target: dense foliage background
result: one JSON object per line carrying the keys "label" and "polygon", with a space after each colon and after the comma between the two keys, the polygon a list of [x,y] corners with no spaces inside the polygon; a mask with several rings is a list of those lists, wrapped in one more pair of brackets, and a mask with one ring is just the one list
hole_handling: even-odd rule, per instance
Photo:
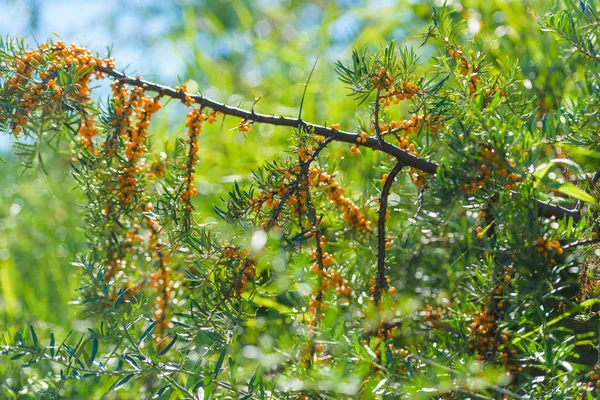
{"label": "dense foliage background", "polygon": [[[406,80],[425,88],[423,102],[390,107],[385,121],[407,119],[425,109],[443,122],[438,129],[420,129],[411,138],[421,156],[442,165],[436,180],[402,171],[389,196],[387,277],[395,292],[376,310],[368,309],[378,256],[376,228],[383,177],[394,164],[388,155],[364,148],[354,155],[346,143],[331,143],[317,160],[322,171],[331,174],[373,225],[370,234],[354,229],[321,191],[314,194],[315,205],[324,217],[325,250],[335,256],[335,266],[353,292],[325,294],[328,310],[311,332],[310,304],[319,278],[309,271],[314,243],[271,232],[262,248],[261,219],[241,212],[234,183],[258,195],[283,168],[293,166],[305,135],[288,128],[256,123],[248,133],[236,128],[240,118],[227,118],[205,126],[199,141],[194,220],[189,240],[173,262],[177,292],[170,311],[177,323],[160,333],[170,341],[151,346],[155,292],[143,291],[124,301],[118,280],[105,295],[115,305],[111,312],[96,303],[100,290],[91,289],[103,264],[103,225],[96,223],[95,188],[86,185],[98,170],[81,168],[92,161],[66,128],[48,140],[3,135],[0,175],[0,321],[1,329],[0,398],[147,398],[220,397],[245,398],[436,398],[594,398],[599,325],[595,312],[597,270],[594,172],[598,169],[599,95],[598,82],[598,7],[594,2],[492,1],[439,2],[432,18],[432,2],[266,1],[122,2],[78,6],[87,13],[74,12],[60,2],[0,2],[7,11],[30,17],[26,24],[3,33],[21,37],[33,49],[52,33],[105,55],[104,46],[112,43],[116,69],[173,87],[186,83],[188,91],[256,112],[297,117],[302,103],[302,119],[356,133],[371,131],[374,91],[362,103],[358,84],[336,62],[351,69],[353,49],[378,53],[395,40],[396,47],[412,46],[419,58]],[[227,241],[255,252],[257,280],[240,299],[204,285]],[[164,108],[153,117],[149,139],[150,163],[179,159],[184,153],[186,109],[181,103],[163,101]],[[461,82],[461,60],[453,55],[459,43],[472,64],[481,65],[479,85],[473,94]],[[582,210],[583,219],[544,216],[536,198]],[[485,150],[501,154],[484,189],[469,192],[482,179],[481,164],[497,162]],[[171,228],[169,240],[180,240],[177,226],[169,224],[171,205],[156,209],[157,221]],[[99,109],[110,114],[108,82],[100,82],[94,93]],[[14,41],[3,41],[2,66],[7,67]],[[130,275],[147,278],[154,267],[151,262]],[[383,345],[377,341],[382,322],[398,328],[390,334],[386,324]],[[3,132],[11,133],[8,115],[3,114]],[[128,332],[137,339],[128,344],[118,338]],[[68,15],[83,15],[89,22],[70,21]],[[378,71],[382,57],[372,65]]]}

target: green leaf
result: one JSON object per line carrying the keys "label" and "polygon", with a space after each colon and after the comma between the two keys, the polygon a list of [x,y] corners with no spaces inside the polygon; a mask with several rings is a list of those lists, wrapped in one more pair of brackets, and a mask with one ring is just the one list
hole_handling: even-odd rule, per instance
{"label": "green leaf", "polygon": [[119,389],[132,379],[135,375],[136,374],[129,374],[118,381],[113,390],[115,390],[115,391]]}
{"label": "green leaf", "polygon": [[25,353],[19,353],[11,357],[11,360],[15,360],[23,357],[27,355],[29,353],[23,352]]}
{"label": "green leaf", "polygon": [[55,349],[55,336],[53,332],[51,332],[50,337],[50,347],[49,345],[50,353],[51,357],[54,357]]}
{"label": "green leaf", "polygon": [[177,335],[174,335],[172,339],[167,345],[164,349],[161,350],[158,354],[159,357],[165,354],[172,348],[176,341],[177,341],[178,337]]}
{"label": "green leaf", "polygon": [[29,327],[32,335],[33,342],[35,347],[38,347],[38,338],[36,333],[32,325],[30,323]]}
{"label": "green leaf", "polygon": [[90,358],[90,364],[93,364],[93,362],[97,354],[98,348],[98,341],[95,337],[93,340],[93,345],[92,352]]}
{"label": "green leaf", "polygon": [[224,360],[225,356],[227,352],[227,348],[224,348],[221,352],[221,353],[217,362],[215,365],[214,370],[214,374],[215,378],[218,377],[219,373],[220,370]]}
{"label": "green leaf", "polygon": [[571,183],[564,183],[557,189],[562,193],[582,201],[593,204],[596,204],[596,201],[594,197],[588,193]]}
{"label": "green leaf", "polygon": [[156,321],[153,321],[150,325],[144,332],[140,337],[138,341],[138,347],[146,337],[148,337],[155,327],[156,325]]}
{"label": "green leaf", "polygon": [[599,303],[600,303],[600,298],[592,298],[594,299],[589,299],[584,301],[580,303],[580,306],[583,308],[587,308]]}

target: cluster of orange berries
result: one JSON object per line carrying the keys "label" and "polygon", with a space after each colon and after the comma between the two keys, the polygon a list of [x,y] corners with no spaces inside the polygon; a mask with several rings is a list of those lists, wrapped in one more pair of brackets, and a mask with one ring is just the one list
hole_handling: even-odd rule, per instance
{"label": "cluster of orange berries", "polygon": [[443,308],[439,306],[435,308],[429,304],[426,304],[423,312],[422,313],[423,321],[428,324],[435,328],[443,328],[443,324],[441,321],[446,318],[447,308]]}
{"label": "cluster of orange berries", "polygon": [[[384,342],[393,339],[395,336],[398,328],[397,326],[389,327],[386,326],[385,322],[381,321],[378,326],[373,336],[378,338]],[[409,354],[407,350],[403,349],[396,351],[405,356]],[[386,347],[396,353],[396,352],[392,343],[389,343]],[[367,345],[367,341],[363,339],[363,345]]]}
{"label": "cluster of orange berries", "polygon": [[147,96],[143,95],[143,89],[139,88],[135,88],[131,93],[136,103],[131,103],[131,107],[135,107],[136,119],[136,123],[134,129],[126,129],[127,133],[123,139],[126,147],[125,156],[127,163],[119,177],[119,186],[120,184],[119,199],[121,205],[128,206],[132,201],[136,190],[137,182],[137,178],[140,168],[138,164],[146,149],[146,140],[152,116],[156,112],[161,109],[161,105],[157,98],[153,99]]}
{"label": "cluster of orange berries", "polygon": [[[469,80],[467,82],[469,89],[469,96],[475,94],[477,90],[478,78],[478,73],[472,64],[469,64],[467,58],[463,54],[461,45],[457,45],[456,49],[452,48],[448,50],[449,55],[461,64],[461,75],[465,77],[469,76]],[[486,88],[484,94],[484,106],[489,105],[495,96],[499,91],[501,97],[506,95],[505,90],[498,88]],[[469,75],[469,70],[472,73]]]}
{"label": "cluster of orange berries", "polygon": [[388,249],[392,247],[393,242],[393,238],[391,236],[387,236],[385,242],[385,248]]}
{"label": "cluster of orange berries", "polygon": [[387,91],[379,100],[379,102],[388,107],[391,104],[397,104],[401,101],[406,99],[411,101],[419,90],[418,86],[414,84],[406,82],[402,84],[402,87],[398,87],[390,86]]}
{"label": "cluster of orange berries", "polygon": [[600,362],[594,366],[594,371],[589,372],[588,376],[589,378],[589,382],[584,383],[582,389],[583,393],[579,393],[579,398],[585,399],[586,397],[585,393],[596,393],[600,391]]}
{"label": "cluster of orange berries", "polygon": [[233,262],[234,264],[237,263],[237,268],[234,272],[234,277],[235,275],[233,286],[230,294],[237,297],[241,296],[247,288],[250,281],[254,280],[256,273],[257,258],[250,256],[249,250],[243,250],[229,243],[226,243],[223,248],[222,257]]}
{"label": "cluster of orange berries", "polygon": [[[549,240],[544,237],[538,237],[536,247],[536,252],[546,259],[553,256],[554,254],[561,255],[565,252],[564,251],[560,244],[559,240]],[[555,262],[555,260],[551,258],[551,262]]]}
{"label": "cluster of orange berries", "polygon": [[[65,94],[65,90],[57,82],[57,71],[63,68],[75,68],[78,74],[78,81],[74,83],[75,89],[70,92],[71,97],[81,103],[89,101],[90,91],[89,83],[93,72],[96,78],[102,78],[104,74],[94,68],[98,66],[111,67],[115,66],[112,59],[103,59],[95,57],[87,49],[73,45],[67,46],[60,40],[55,45],[51,46],[45,43],[40,45],[38,49],[25,52],[23,56],[16,58],[11,65],[15,76],[7,81],[7,87],[21,90],[23,94],[20,100],[17,104],[18,110],[12,118],[12,126],[13,132],[16,136],[22,131],[22,127],[28,122],[28,114],[41,103],[45,107],[53,107],[52,102],[58,100]],[[38,73],[41,83],[33,83],[31,79],[35,72],[47,63],[49,63],[48,67]]]}
{"label": "cluster of orange berries", "polygon": [[[402,135],[397,135],[398,141],[398,147],[416,156],[420,155],[415,149],[416,147],[414,142],[411,143],[409,139],[409,135],[418,133],[419,129],[423,128],[427,128],[432,132],[438,131],[441,127],[441,124],[437,122],[433,123],[416,114],[413,114],[410,120],[396,121],[392,121],[388,124],[384,123],[380,123],[380,131],[383,133],[402,131]],[[417,186],[422,187],[427,181],[427,177],[425,173],[415,168],[410,168],[409,173],[412,182]]]}
{"label": "cluster of orange berries", "polygon": [[[161,227],[157,220],[145,213],[146,219],[146,225],[148,229],[148,248],[151,250],[152,258],[158,261],[159,267],[157,271],[153,271],[149,276],[149,287],[157,292],[153,317],[157,323],[155,333],[153,336],[156,345],[163,340],[165,331],[173,326],[169,316],[168,303],[173,297],[173,290],[175,283],[171,277],[172,271],[169,266],[170,262],[170,256],[163,251],[163,244],[160,240],[159,235]],[[147,203],[140,207],[143,212],[148,213],[153,209],[153,203]]]}
{"label": "cluster of orange berries", "polygon": [[[315,167],[309,167],[307,182],[309,187],[314,187],[325,191],[330,201],[343,211],[343,220],[356,228],[365,232],[370,230],[371,223],[351,200],[344,196],[345,190],[332,176]],[[292,210],[292,216],[297,216],[304,212],[308,212],[308,202],[307,198],[309,189],[301,186],[298,188],[293,188],[284,181],[289,181],[293,174],[297,174],[301,173],[301,167],[297,166],[292,170],[281,167],[279,171],[283,173],[284,179],[280,180],[278,187],[260,193],[257,197],[250,200],[250,204],[255,212],[259,212],[263,205],[275,209],[281,207],[281,199],[285,198],[285,205],[295,206]],[[275,217],[279,218],[283,217],[282,212]],[[263,227],[267,226],[267,221],[264,221]]]}
{"label": "cluster of orange berries", "polygon": [[498,88],[486,88],[484,92],[484,107],[487,107],[492,101],[496,94],[497,93],[499,93],[500,97],[502,97],[506,96],[506,92],[502,89]]}
{"label": "cluster of orange berries", "polygon": [[[318,275],[320,284],[313,292],[312,300],[307,309],[311,316],[307,321],[309,332],[310,333],[317,322],[324,317],[323,311],[328,308],[328,304],[324,302],[324,296],[330,289],[335,288],[334,290],[337,295],[347,296],[351,294],[352,290],[349,283],[340,272],[333,268],[335,261],[331,254],[323,251],[326,245],[326,236],[320,235],[318,243],[319,249],[311,252],[310,259],[315,261],[308,269]],[[322,257],[319,263],[318,257]]]}
{"label": "cluster of orange berries", "polygon": [[169,318],[168,303],[173,297],[173,290],[174,282],[171,278],[171,268],[167,266],[168,258],[169,257],[163,256],[160,261],[161,265],[159,270],[149,274],[149,286],[157,291],[157,295],[155,305],[154,318],[157,323],[157,330],[159,333],[155,339],[161,337],[163,332],[167,329],[173,326]]}
{"label": "cluster of orange berries", "polygon": [[221,113],[220,111],[213,111],[207,113],[206,116],[207,121],[211,124],[215,122]]}
{"label": "cluster of orange berries", "polygon": [[[296,189],[290,181],[292,174],[300,174],[302,168],[298,166],[292,169],[282,167],[278,170],[283,174],[284,179],[280,180],[278,186],[267,191],[263,191],[256,197],[250,200],[250,204],[255,212],[259,212],[264,204],[271,209],[276,209],[280,207],[282,199],[285,197],[285,205],[292,206],[291,215],[295,217],[308,210],[308,190],[301,186]],[[276,218],[283,218],[283,211],[280,211]],[[263,228],[267,227],[268,221],[264,221],[262,225]],[[275,220],[275,226],[278,222]]]}
{"label": "cluster of orange berries", "polygon": [[[322,269],[318,268],[320,263],[316,262],[310,266],[310,270],[318,274],[321,279],[321,286],[319,290],[324,292],[334,287],[337,294],[345,295],[349,295],[352,291],[347,280],[337,271],[333,268],[329,269],[326,268]],[[333,255],[327,252],[321,253],[321,260],[323,267],[330,267],[334,265],[335,261]],[[319,239],[319,246],[322,252],[326,245],[326,237],[322,235]],[[317,260],[319,251],[318,253],[316,250],[311,253],[310,258],[312,260]]]}
{"label": "cluster of orange berries", "polygon": [[195,166],[197,162],[197,154],[199,149],[198,136],[202,130],[202,124],[205,118],[205,117],[199,109],[194,108],[187,115],[187,121],[185,125],[188,129],[186,142],[189,146],[188,155],[186,162],[183,166],[186,171],[184,182],[185,186],[180,198],[182,202],[184,202],[187,210],[191,210],[191,206],[190,201],[191,197],[197,195],[197,190],[194,185],[195,173],[196,169]]}
{"label": "cluster of orange berries", "polygon": [[[486,145],[481,145],[481,157],[486,161],[479,168],[479,173],[476,179],[461,185],[461,189],[467,194],[475,194],[478,189],[482,189],[486,186],[487,182],[491,177],[493,170],[498,175],[504,178],[508,181],[504,186],[506,190],[513,190],[516,186],[516,182],[520,180],[521,178],[518,174],[509,172],[509,170],[503,164],[500,156],[496,150]],[[514,166],[514,160],[510,158],[506,161],[510,167]]]}
{"label": "cluster of orange berries", "polygon": [[299,146],[297,153],[301,162],[304,163],[309,162],[313,160],[313,158],[312,154],[314,153],[315,149],[314,147],[308,148],[305,146]]}
{"label": "cluster of orange berries", "polygon": [[[497,346],[508,342],[509,338],[508,333],[498,333],[497,317],[486,306],[483,311],[476,315],[470,326],[471,330],[470,337],[469,349],[476,354],[476,359],[482,361],[489,359],[490,353]],[[500,359],[505,360],[511,358],[511,353],[504,348],[500,352]]]}
{"label": "cluster of orange berries", "polygon": [[195,101],[187,92],[187,87],[186,85],[182,85],[181,87],[178,86],[173,89],[183,94],[183,98],[179,100],[187,107],[191,107],[191,105],[195,103]]}
{"label": "cluster of orange berries", "polygon": [[[388,123],[382,122],[379,123],[379,128],[383,135],[384,134],[391,132],[403,131],[406,135],[418,133],[420,129],[428,129],[432,132],[436,132],[441,128],[441,124],[435,119],[427,119],[420,115],[412,114],[411,119],[401,120],[397,121],[393,120]],[[407,142],[404,148],[405,150],[408,145],[408,138],[406,138]]]}
{"label": "cluster of orange berries", "polygon": [[79,137],[82,144],[90,153],[94,153],[93,141],[92,143],[93,137],[97,135],[97,131],[95,118],[92,114],[88,114],[82,119],[81,124],[79,131]]}
{"label": "cluster of orange berries", "polygon": [[[297,181],[293,182],[289,182],[293,174],[299,175],[302,171],[302,167],[298,166],[292,169],[280,167],[279,172],[283,173],[283,179],[279,181],[278,186],[267,191],[262,191],[257,197],[250,200],[250,204],[255,212],[259,212],[264,205],[273,209],[277,209],[281,207],[281,200],[285,201],[284,205],[294,206],[291,212],[292,216],[297,216],[304,212],[308,212],[308,191],[310,187],[324,190],[330,201],[343,211],[343,220],[356,228],[366,232],[370,230],[371,223],[351,200],[344,196],[345,190],[332,176],[324,172],[320,168],[312,167],[308,169],[307,185],[297,185]],[[303,145],[300,149],[301,160],[303,155],[310,154]],[[275,218],[283,218],[283,208]],[[264,221],[262,225],[265,228],[269,221]]]}
{"label": "cluster of orange berries", "polygon": [[[470,335],[469,350],[476,354],[476,359],[482,361],[487,361],[495,357],[494,351],[499,351],[499,358],[509,372],[517,371],[522,372],[522,367],[517,367],[511,360],[515,359],[516,355],[515,351],[508,346],[510,335],[506,332],[502,332],[498,322],[499,317],[505,313],[507,305],[502,299],[504,287],[502,283],[495,285],[492,291],[492,295],[488,296],[488,303],[481,313],[475,315],[473,321],[470,325]],[[510,279],[510,274],[512,270],[511,266],[505,268],[506,271],[505,280]]]}
{"label": "cluster of orange berries", "polygon": [[242,119],[238,124],[237,129],[242,132],[247,132],[251,130],[253,123],[248,121],[244,119]]}
{"label": "cluster of orange berries", "polygon": [[127,136],[127,130],[131,124],[131,117],[133,113],[133,104],[137,101],[136,99],[139,95],[139,91],[130,92],[125,85],[118,81],[111,82],[111,85],[115,117],[110,122],[113,132],[104,144],[104,150],[107,155],[113,155],[117,152],[118,138],[122,138]]}
{"label": "cluster of orange berries", "polygon": [[375,75],[375,80],[374,85],[377,90],[386,90],[390,89],[393,83],[394,75],[388,74],[387,69],[382,65],[379,70]]}
{"label": "cluster of orange berries", "polygon": [[[37,52],[26,52],[24,56],[14,60],[13,70],[15,76],[7,81],[5,88],[9,94],[16,94],[16,91],[27,86],[29,79],[35,70],[33,65],[38,66],[42,61],[42,55]],[[17,110],[15,114],[12,118],[12,129],[14,134],[17,135],[21,132],[22,128],[27,122],[27,116],[31,108],[38,104],[38,96],[42,89],[41,85],[34,85],[24,92],[20,100],[17,105]]]}
{"label": "cluster of orange berries", "polygon": [[61,97],[65,90],[61,88],[53,81],[48,84],[49,90],[51,90],[57,86],[58,90],[51,92],[54,94],[47,100],[42,100],[41,97],[45,87],[41,84],[34,84],[27,87],[27,91],[23,93],[21,98],[17,105],[17,109],[12,118],[12,133],[17,137],[22,131],[22,127],[26,125],[29,120],[30,111],[32,110],[41,103],[50,104],[48,103],[54,100],[58,100],[56,96]]}
{"label": "cluster of orange berries", "polygon": [[585,260],[584,265],[579,274],[578,281],[580,288],[575,301],[580,302],[587,300],[591,294],[600,289],[600,259],[597,255],[592,255]]}
{"label": "cluster of orange berries", "polygon": [[[461,45],[457,45],[456,50],[451,47],[448,51],[449,55],[459,62],[461,66],[461,70],[460,72],[462,76],[469,76],[468,84],[469,88],[469,94],[472,95],[476,92],[477,88],[476,88],[478,81],[478,74],[473,65],[468,63],[467,58],[463,54]],[[468,71],[472,71],[470,75]]]}
{"label": "cluster of orange berries", "polygon": [[354,154],[360,154],[360,150],[359,147],[360,143],[366,143],[367,141],[367,133],[363,132],[362,132],[358,138],[356,139],[357,143],[352,146],[351,151]]}
{"label": "cluster of orange berries", "polygon": [[311,167],[309,171],[309,184],[313,185],[318,189],[324,189],[330,201],[343,211],[343,220],[356,228],[366,232],[370,230],[371,223],[354,203],[349,199],[342,195],[346,192],[332,176],[324,172],[319,168]]}
{"label": "cluster of orange berries", "polygon": [[[396,288],[389,285],[390,283],[390,279],[387,275],[385,278],[385,287],[387,290],[387,294],[392,295],[396,292]],[[369,292],[373,295],[375,294],[377,290],[377,285],[376,278],[372,277],[369,282],[370,282]],[[370,299],[371,301],[375,300],[373,296]]]}
{"label": "cluster of orange berries", "polygon": [[[103,73],[95,69],[97,66],[114,67],[114,63],[112,59],[103,59],[93,56],[88,49],[79,47],[74,44],[67,46],[62,42],[58,41],[51,49],[53,56],[53,67],[57,68],[74,66],[80,75],[80,79],[77,83],[77,89],[74,94],[75,98],[82,102],[89,102],[90,90],[89,84],[91,76],[92,70],[98,80],[103,77]],[[48,72],[49,74],[53,72],[52,67]]]}

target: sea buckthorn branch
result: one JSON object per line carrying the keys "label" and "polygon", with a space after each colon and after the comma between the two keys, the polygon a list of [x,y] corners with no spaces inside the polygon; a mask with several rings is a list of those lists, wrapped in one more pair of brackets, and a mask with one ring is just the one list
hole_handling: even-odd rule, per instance
{"label": "sea buckthorn branch", "polygon": [[146,149],[146,141],[152,117],[162,106],[158,100],[158,96],[154,99],[139,93],[136,97],[136,123],[134,129],[127,129],[128,135],[126,145],[125,158],[128,162],[119,177],[120,191],[119,196],[119,200],[122,206],[126,207],[131,204],[136,193],[136,189],[138,181],[137,176],[140,171],[140,167],[139,162],[143,155]]}
{"label": "sea buckthorn branch", "polygon": [[[185,93],[166,86],[147,81],[139,77],[130,77],[110,67],[102,66],[95,66],[99,71],[114,78],[123,84],[143,87],[148,91],[152,91],[163,95],[182,100],[189,97],[196,103],[224,114],[239,117],[243,119],[275,126],[282,126],[302,129],[312,134],[329,137],[335,133],[335,141],[355,145],[361,138],[361,146],[367,147],[377,151],[381,151],[401,161],[404,165],[429,174],[436,174],[438,165],[430,161],[416,156],[390,143],[378,140],[374,137],[363,138],[359,135],[314,124],[305,121],[301,118],[292,118],[262,114],[233,107],[212,100],[199,94],[195,95]],[[538,212],[541,216],[562,218],[563,217],[572,217],[576,223],[582,218],[581,212],[575,209],[568,209],[564,207],[540,200],[535,200]]]}
{"label": "sea buckthorn branch", "polygon": [[[335,141],[353,144],[357,143],[359,135],[337,130],[307,122],[300,118],[291,118],[280,116],[267,115],[245,110],[220,103],[198,94],[197,95],[187,94],[196,103],[224,114],[239,117],[247,120],[270,125],[300,128],[312,134],[329,137],[336,133]],[[388,143],[379,143],[376,138],[369,138],[360,145],[381,151],[401,160],[404,164],[434,175],[437,169],[437,164],[410,154]],[[144,87],[146,91],[150,91],[181,100],[185,98],[186,94],[169,87],[151,82],[138,77],[130,77],[112,68],[101,66],[97,69],[114,78],[123,84]]]}
{"label": "sea buckthorn branch", "polygon": [[506,314],[508,307],[507,297],[505,293],[509,293],[510,281],[514,275],[513,266],[507,265],[501,275],[502,278],[500,283],[495,284],[487,298],[486,304],[482,311],[474,316],[473,321],[470,325],[469,342],[468,349],[476,355],[476,359],[484,362],[491,361],[495,361],[499,347],[502,346],[500,350],[500,359],[508,371],[522,371],[522,368],[517,366],[515,360],[517,355],[514,349],[509,346],[510,332],[502,328],[500,323]]}
{"label": "sea buckthorn branch", "polygon": [[[273,212],[271,217],[265,227],[265,230],[270,230],[273,226],[287,201],[290,196],[298,191],[301,185],[305,183],[307,193],[307,197],[310,195],[308,181],[309,172],[312,162],[314,162],[323,149],[337,137],[335,130],[332,135],[323,140],[311,154],[310,152],[310,157],[305,160],[300,160],[300,167],[301,169],[296,179],[288,187],[286,193],[282,196],[279,204]],[[299,218],[301,218],[302,213],[299,213]]]}
{"label": "sea buckthorn branch", "polygon": [[[99,79],[104,77],[104,73],[94,68],[99,65],[113,68],[113,60],[97,58],[86,49],[75,45],[67,46],[60,41],[53,45],[45,43],[41,44],[38,49],[25,51],[21,55],[17,55],[5,64],[6,71],[13,75],[6,81],[4,86],[5,94],[13,101],[8,104],[16,104],[16,110],[10,118],[10,128],[13,134],[18,136],[26,125],[32,112],[40,108],[47,113],[60,110],[61,104],[60,100],[67,96],[72,105],[77,106],[70,108],[84,109],[86,104],[90,101],[91,90],[89,86],[92,75]],[[64,78],[68,83],[66,87],[62,86],[59,78]],[[35,81],[38,76],[41,82]]]}
{"label": "sea buckthorn branch", "polygon": [[196,169],[196,164],[198,160],[197,155],[199,148],[198,136],[202,130],[202,124],[205,118],[201,110],[194,108],[187,114],[187,119],[186,126],[188,130],[186,141],[188,145],[187,159],[183,167],[185,171],[183,182],[183,188],[179,197],[183,203],[184,208],[183,212],[184,216],[183,221],[185,230],[189,231],[191,224],[191,212],[193,207],[191,203],[191,197],[197,195],[198,192],[194,185],[194,176]]}
{"label": "sea buckthorn branch", "polygon": [[250,282],[254,280],[256,273],[257,258],[250,255],[250,251],[228,243],[221,248],[222,253],[216,263],[216,265],[223,265],[232,269],[228,271],[232,281],[227,282],[229,285],[226,291],[227,296],[238,298],[245,292]]}
{"label": "sea buckthorn branch", "polygon": [[[310,216],[309,208],[310,198],[313,192],[319,193],[324,192],[328,199],[330,204],[343,212],[342,219],[362,232],[369,232],[371,223],[365,216],[357,205],[349,198],[344,196],[345,190],[336,180],[333,176],[325,172],[320,168],[311,166],[312,162],[333,139],[324,139],[317,137],[318,145],[309,148],[306,143],[300,143],[298,149],[299,163],[294,166],[280,167],[276,165],[266,165],[267,174],[259,169],[259,173],[255,174],[255,178],[262,191],[256,198],[236,187],[236,191],[230,192],[231,198],[229,211],[234,207],[232,214],[243,214],[251,211],[255,213],[255,223],[260,223],[261,228],[265,229],[279,226],[278,220],[282,218],[285,210],[290,211],[291,218],[287,218],[286,222],[293,222],[293,218],[298,217],[296,225],[302,233],[296,239],[307,234],[303,220],[308,216],[308,225],[311,229],[317,222],[314,217]],[[264,205],[272,209],[265,214],[261,209]],[[230,213],[220,211],[223,216]],[[267,219],[262,221],[263,216]]]}
{"label": "sea buckthorn branch", "polygon": [[173,290],[174,282],[171,278],[172,269],[169,266],[170,256],[166,250],[164,244],[161,240],[160,235],[162,228],[155,219],[147,215],[146,218],[146,224],[149,230],[148,235],[148,247],[151,252],[152,258],[158,262],[158,271],[154,271],[150,273],[149,278],[150,282],[149,286],[157,291],[155,310],[153,316],[156,323],[156,328],[157,332],[153,334],[154,342],[159,348],[163,348],[169,343],[169,339],[165,335],[166,330],[172,328],[173,325],[170,318],[168,305],[173,296]]}
{"label": "sea buckthorn branch", "polygon": [[388,284],[387,283],[385,271],[386,245],[388,241],[386,237],[386,221],[388,217],[388,200],[393,182],[404,166],[399,160],[387,174],[379,201],[379,209],[377,229],[378,241],[377,268],[375,290],[373,294],[374,305],[378,304],[383,290],[387,289]]}

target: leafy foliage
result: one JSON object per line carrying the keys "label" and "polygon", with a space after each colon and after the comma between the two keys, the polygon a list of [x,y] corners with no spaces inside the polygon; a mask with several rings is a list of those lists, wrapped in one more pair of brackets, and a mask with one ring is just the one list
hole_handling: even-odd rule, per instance
{"label": "leafy foliage", "polygon": [[[562,55],[559,66],[541,86],[523,77],[524,67],[515,60],[498,61],[482,36],[465,41],[467,31],[448,7],[435,9],[421,48],[389,46],[354,50],[349,63],[338,61],[333,68],[356,102],[358,122],[350,133],[335,122],[326,126],[229,107],[202,95],[189,94],[186,85],[170,88],[117,72],[112,59],[60,42],[49,42],[29,51],[20,39],[8,38],[0,43],[0,130],[19,139],[15,148],[28,168],[69,154],[71,176],[84,200],[83,215],[87,248],[75,264],[80,276],[76,302],[89,326],[59,338],[52,330],[25,322],[22,329],[10,328],[0,339],[0,353],[25,369],[14,372],[16,386],[0,381],[8,398],[24,387],[42,397],[59,397],[79,382],[85,382],[95,396],[117,396],[125,392],[153,398],[548,398],[595,398],[600,377],[597,359],[599,269],[597,211],[599,173],[586,174],[597,140],[599,107],[597,29],[600,19],[595,2],[567,2],[564,9],[551,12],[538,20]],[[225,127],[249,141],[261,126],[282,126],[290,133],[277,155],[253,170],[250,180],[232,176],[229,193],[218,205],[206,200],[200,175],[211,175],[210,156],[221,148],[200,151],[212,134],[221,139]],[[187,110],[186,137],[156,145],[159,136],[150,131],[168,97]],[[111,81],[111,95],[105,103],[94,98],[92,81]],[[200,219],[211,206],[221,221]],[[20,383],[22,374],[38,377],[35,384]]]}

